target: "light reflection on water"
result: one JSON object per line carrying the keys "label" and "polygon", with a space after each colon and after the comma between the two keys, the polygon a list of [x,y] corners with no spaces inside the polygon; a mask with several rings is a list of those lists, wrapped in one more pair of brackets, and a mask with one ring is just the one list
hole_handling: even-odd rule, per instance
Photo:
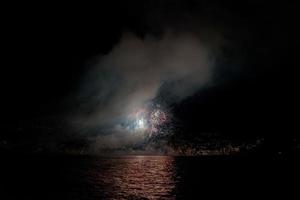
{"label": "light reflection on water", "polygon": [[[70,200],[129,199],[202,199],[206,194],[211,198],[215,196],[220,197],[224,199],[228,194],[231,199],[232,192],[237,191],[250,190],[243,193],[248,194],[255,188],[264,188],[275,183],[276,186],[288,183],[287,181],[281,182],[276,181],[278,177],[271,173],[274,166],[278,173],[285,165],[287,170],[281,171],[283,176],[292,177],[285,172],[291,171],[293,177],[298,177],[299,167],[298,162],[284,159],[275,161],[266,161],[265,157],[260,158],[242,157],[189,157],[145,156],[113,157],[69,156],[56,157],[48,156],[36,156],[23,158],[19,157],[7,158],[1,163],[4,170],[0,170],[0,199],[55,199]],[[293,165],[286,165],[286,161]]]}
{"label": "light reflection on water", "polygon": [[93,183],[94,191],[98,193],[98,196],[107,199],[176,199],[175,191],[176,183],[181,178],[177,176],[174,163],[175,162],[174,157],[164,156],[127,156],[129,157],[107,158],[97,160],[96,165],[98,167],[91,169],[88,173],[89,181]]}

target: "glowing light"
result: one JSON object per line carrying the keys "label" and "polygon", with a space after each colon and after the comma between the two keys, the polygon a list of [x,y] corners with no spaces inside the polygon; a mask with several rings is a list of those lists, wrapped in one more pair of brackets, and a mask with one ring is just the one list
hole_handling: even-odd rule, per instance
{"label": "glowing light", "polygon": [[134,110],[128,117],[128,119],[130,119],[132,125],[131,126],[133,130],[140,132],[142,131],[143,133],[148,134],[149,137],[151,137],[159,134],[162,133],[162,128],[164,128],[164,134],[166,129],[166,127],[163,125],[169,122],[169,118],[168,113],[163,110],[158,106],[157,106],[151,109],[150,107],[146,108],[137,108],[135,112]]}
{"label": "glowing light", "polygon": [[142,129],[146,128],[145,127],[145,122],[143,118],[139,119],[137,121],[137,128]]}

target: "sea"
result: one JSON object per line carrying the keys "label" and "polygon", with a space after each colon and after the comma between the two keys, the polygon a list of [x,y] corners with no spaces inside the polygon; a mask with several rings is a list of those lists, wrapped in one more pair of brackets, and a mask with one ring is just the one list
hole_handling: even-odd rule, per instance
{"label": "sea", "polygon": [[[275,194],[283,192],[287,196],[299,190],[299,165],[297,159],[277,158],[230,156],[204,156],[200,157],[186,156],[149,156],[139,155],[102,157],[96,156],[29,155],[7,155],[1,157],[0,188],[0,199],[45,199],[84,200],[113,199],[117,200],[128,199],[132,200],[141,199],[160,199],[164,200],[177,199],[210,199],[214,197],[240,199],[261,197],[261,194]],[[284,190],[287,186],[289,191]]]}

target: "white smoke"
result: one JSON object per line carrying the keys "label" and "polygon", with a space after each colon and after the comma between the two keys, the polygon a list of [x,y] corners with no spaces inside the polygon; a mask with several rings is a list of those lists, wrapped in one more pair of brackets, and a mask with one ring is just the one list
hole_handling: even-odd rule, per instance
{"label": "white smoke", "polygon": [[[72,117],[73,126],[85,132],[92,129],[101,132],[107,127],[114,127],[110,130],[114,130],[119,122],[131,113],[138,108],[144,107],[146,103],[156,98],[162,87],[173,97],[173,101],[180,101],[198,90],[210,81],[212,76],[214,61],[212,55],[217,46],[218,42],[208,40],[217,40],[217,37],[213,36],[209,39],[202,40],[196,33],[179,33],[181,34],[167,33],[159,38],[148,36],[144,38],[140,38],[132,34],[128,33],[123,35],[118,44],[106,55],[100,57],[98,63],[89,70],[80,91],[79,101],[81,106],[78,110],[77,114]],[[119,138],[121,132],[117,130],[117,134],[111,133],[105,133],[113,135],[97,137],[103,139],[113,146],[119,143],[119,139],[114,139],[114,135]],[[137,137],[136,135],[132,139],[121,139],[126,143]],[[103,129],[96,129],[101,126]]]}

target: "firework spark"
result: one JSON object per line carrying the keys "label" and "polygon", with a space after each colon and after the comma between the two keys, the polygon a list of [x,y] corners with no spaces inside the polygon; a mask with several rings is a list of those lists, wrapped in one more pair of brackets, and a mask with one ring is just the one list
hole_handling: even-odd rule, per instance
{"label": "firework spark", "polygon": [[166,113],[159,109],[156,109],[152,111],[150,115],[151,129],[150,131],[151,135],[155,133],[158,133],[159,131],[159,127],[167,121],[167,117]]}
{"label": "firework spark", "polygon": [[160,108],[160,106],[152,106],[151,108],[147,108],[137,109],[136,111],[129,115],[129,118],[132,124],[132,129],[135,131],[143,132],[147,134],[150,137],[160,134],[160,129],[164,124],[170,120],[168,116],[167,112]]}

